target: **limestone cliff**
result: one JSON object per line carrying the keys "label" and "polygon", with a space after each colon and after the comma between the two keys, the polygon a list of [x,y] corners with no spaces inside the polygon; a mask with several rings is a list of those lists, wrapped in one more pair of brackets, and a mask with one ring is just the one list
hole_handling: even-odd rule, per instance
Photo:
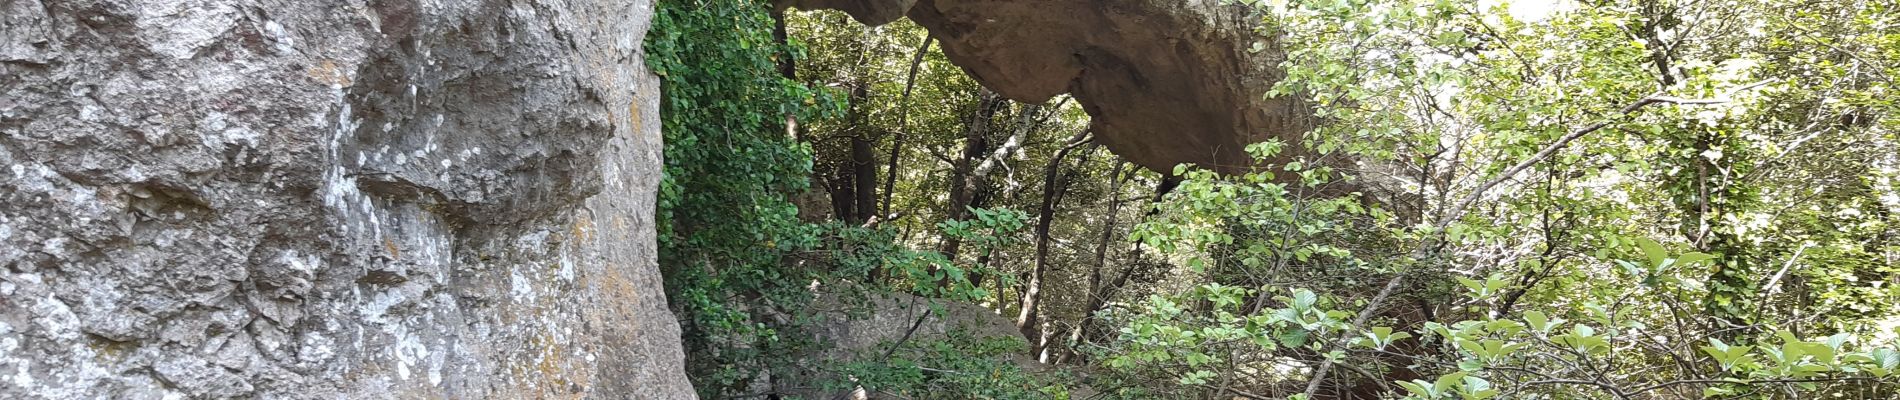
{"label": "limestone cliff", "polygon": [[882,24],[906,16],[931,32],[942,44],[944,53],[981,83],[1003,95],[1019,101],[1040,102],[1062,93],[1071,93],[1091,116],[1097,140],[1124,158],[1152,169],[1166,171],[1181,162],[1227,171],[1239,171],[1251,163],[1244,146],[1273,137],[1294,144],[1312,125],[1309,108],[1297,101],[1263,96],[1283,76],[1276,66],[1284,57],[1271,36],[1257,32],[1259,17],[1250,8],[1222,0],[778,0],[782,7],[842,10],[866,24]]}
{"label": "limestone cliff", "polygon": [[682,370],[677,324],[667,311],[654,258],[653,211],[660,153],[656,80],[645,70],[640,48],[652,7],[650,0],[0,0],[0,398],[522,398],[581,397],[670,399],[694,397]]}

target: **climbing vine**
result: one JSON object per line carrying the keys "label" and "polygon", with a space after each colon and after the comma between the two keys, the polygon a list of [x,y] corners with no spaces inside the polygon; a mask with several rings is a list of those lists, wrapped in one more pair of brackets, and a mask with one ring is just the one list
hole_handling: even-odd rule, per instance
{"label": "climbing vine", "polygon": [[791,351],[801,343],[780,340],[775,330],[757,322],[739,299],[792,299],[800,295],[779,282],[809,281],[817,271],[780,268],[789,253],[817,247],[819,228],[801,223],[787,194],[805,190],[811,165],[809,148],[785,134],[788,119],[819,118],[836,109],[828,96],[776,74],[775,57],[796,55],[796,49],[773,40],[767,3],[749,0],[670,0],[659,2],[646,46],[650,68],[663,80],[664,177],[661,184],[657,221],[660,258],[669,300],[681,319],[690,373],[703,396],[710,397],[747,380],[772,361],[771,352]]}

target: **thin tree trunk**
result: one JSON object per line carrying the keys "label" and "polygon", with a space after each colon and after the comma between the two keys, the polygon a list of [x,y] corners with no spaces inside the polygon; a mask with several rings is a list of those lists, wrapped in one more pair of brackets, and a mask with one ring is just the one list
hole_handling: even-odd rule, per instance
{"label": "thin tree trunk", "polygon": [[[1717,335],[1727,341],[1741,336],[1746,331],[1732,328],[1748,326],[1747,303],[1753,294],[1759,292],[1749,280],[1752,267],[1748,249],[1728,230],[1715,228],[1724,219],[1726,210],[1717,207],[1728,202],[1727,190],[1714,184],[1710,171],[1719,171],[1724,167],[1702,155],[1716,146],[1714,134],[1704,132],[1697,135],[1693,153],[1696,166],[1694,188],[1696,192],[1693,206],[1694,226],[1684,228],[1691,232],[1688,238],[1698,251],[1717,255],[1715,267],[1707,281],[1715,283],[1703,299],[1705,312],[1721,323],[1707,328],[1721,332]],[[1720,162],[1728,162],[1733,158],[1723,157]]]}
{"label": "thin tree trunk", "polygon": [[[773,36],[775,41],[781,46],[788,46],[788,33],[786,17],[783,10],[775,9],[769,13],[774,22]],[[796,80],[796,66],[795,61],[791,58],[789,53],[785,54],[779,54],[777,65],[779,73],[784,77],[788,79]]]}
{"label": "thin tree trunk", "polygon": [[[1121,176],[1127,162],[1118,160],[1111,173],[1111,184],[1108,197],[1110,201],[1108,205],[1106,220],[1095,253],[1093,268],[1087,282],[1091,299],[1091,304],[1103,302],[1097,294],[1101,289],[1101,280],[1103,270],[1106,266],[1107,249],[1113,240],[1113,233],[1118,219],[1120,202],[1119,197],[1124,180]],[[1092,307],[1089,311],[1094,311]]]}
{"label": "thin tree trunk", "polygon": [[[1106,307],[1107,301],[1115,296],[1116,292],[1128,285],[1136,269],[1136,266],[1130,266],[1123,269],[1114,280],[1103,286],[1099,295],[1093,296],[1090,308],[1090,315]],[[1165,179],[1157,186],[1155,192],[1149,199],[1148,208],[1151,210],[1141,214],[1145,217],[1153,214],[1152,209],[1164,198],[1166,193],[1174,188]],[[1132,258],[1139,259],[1144,250],[1142,242],[1135,242]],[[1081,334],[1085,337],[1093,337],[1096,335],[1091,328],[1096,328],[1095,324],[1083,325],[1084,330]]]}
{"label": "thin tree trunk", "polygon": [[833,219],[844,221],[851,221],[856,212],[853,202],[854,196],[851,190],[856,186],[851,182],[852,176],[844,171],[842,166],[834,165],[826,173],[830,176],[825,181],[833,209]]}
{"label": "thin tree trunk", "polygon": [[996,279],[994,287],[994,303],[995,312],[999,315],[1003,315],[1008,305],[1008,302],[1004,301],[1007,287],[1005,284],[1004,279]]}
{"label": "thin tree trunk", "polygon": [[861,225],[872,219],[877,212],[877,201],[876,192],[878,184],[877,175],[876,157],[872,142],[861,132],[852,137],[851,156],[851,164],[853,175],[856,214],[852,216],[851,222]]}
{"label": "thin tree trunk", "polygon": [[1094,314],[1104,307],[1107,301],[1107,297],[1103,289],[1103,277],[1109,245],[1114,239],[1114,233],[1119,214],[1120,196],[1123,180],[1121,176],[1127,163],[1117,160],[1110,176],[1110,188],[1105,197],[1109,199],[1106,218],[1095,252],[1093,265],[1086,281],[1088,301],[1075,327],[1071,331],[1069,342],[1072,347],[1056,360],[1058,364],[1065,363],[1073,357],[1079,357],[1079,352],[1073,347],[1081,343],[1087,336]]}
{"label": "thin tree trunk", "polygon": [[979,271],[990,263],[994,250],[992,249],[977,256],[975,260],[975,267],[969,274],[971,283],[973,288],[981,288],[987,277]]}
{"label": "thin tree trunk", "polygon": [[[954,162],[950,184],[949,203],[946,210],[946,220],[961,220],[966,218],[978,188],[974,186],[981,181],[974,172],[978,160],[988,154],[989,146],[988,125],[998,106],[1003,101],[1001,97],[986,88],[980,90],[977,107],[965,121],[965,144],[961,157]],[[939,251],[954,261],[962,241],[956,238],[946,238]]]}
{"label": "thin tree trunk", "polygon": [[[783,10],[774,9],[770,14],[774,22],[773,36],[776,43],[783,49],[789,48],[789,37],[787,29],[787,24]],[[779,54],[777,62],[777,69],[781,76],[789,80],[797,80],[796,67],[796,61],[788,51]],[[804,131],[794,115],[787,113],[782,116],[787,136],[799,141],[806,141]]]}
{"label": "thin tree trunk", "polygon": [[829,181],[836,218],[854,224],[864,224],[875,205],[864,199],[874,198],[874,193],[866,193],[866,189],[875,190],[875,161],[864,127],[864,104],[868,98],[868,85],[854,82],[849,98],[849,107],[846,127],[842,133],[849,136],[848,159],[842,164],[833,164],[832,173],[833,180]]}
{"label": "thin tree trunk", "polygon": [[1044,120],[1034,119],[1035,115],[1043,108],[1039,105],[1027,104],[1019,112],[1010,135],[993,153],[983,159],[973,170],[974,176],[987,177],[989,172],[1020,150],[1028,134]]}
{"label": "thin tree trunk", "polygon": [[1049,248],[1049,233],[1053,220],[1053,215],[1061,193],[1058,182],[1062,160],[1075,149],[1090,140],[1089,131],[1085,130],[1078,133],[1052,157],[1044,171],[1044,193],[1038,212],[1038,218],[1034,234],[1036,243],[1033,266],[1027,275],[1021,299],[1021,305],[1016,322],[1017,326],[1024,336],[1032,341],[1032,354],[1040,354],[1045,343],[1038,338],[1043,338],[1038,309],[1043,278],[1047,269]]}
{"label": "thin tree trunk", "polygon": [[899,161],[902,154],[907,126],[909,103],[921,62],[934,40],[934,36],[928,35],[914,53],[910,64],[905,83],[905,88],[900,99],[900,105],[899,118],[893,140],[886,171],[886,179],[879,214],[886,217],[891,216],[892,198],[895,191],[894,186],[899,174]]}

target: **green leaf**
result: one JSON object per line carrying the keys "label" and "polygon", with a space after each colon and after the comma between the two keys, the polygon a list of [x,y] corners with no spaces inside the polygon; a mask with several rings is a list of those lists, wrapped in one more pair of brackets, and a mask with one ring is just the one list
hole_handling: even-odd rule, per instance
{"label": "green leaf", "polygon": [[1209,379],[1216,376],[1213,372],[1207,371],[1194,371],[1179,378],[1178,383],[1185,385],[1198,385],[1207,383]]}
{"label": "green leaf", "polygon": [[1837,352],[1841,350],[1842,347],[1851,336],[1850,334],[1843,332],[1839,333],[1828,337],[1825,345]]}
{"label": "green leaf", "polygon": [[1701,263],[1714,259],[1716,257],[1710,254],[1698,252],[1689,252],[1691,253],[1686,253],[1676,258],[1675,265],[1687,265]]}
{"label": "green leaf", "polygon": [[1469,290],[1473,298],[1482,298],[1488,294],[1485,283],[1474,279],[1463,277],[1455,277],[1455,279]]}
{"label": "green leaf", "polygon": [[1561,319],[1551,320],[1544,312],[1533,310],[1524,312],[1524,318],[1529,327],[1534,330],[1541,333],[1548,333],[1558,325],[1565,321]]}
{"label": "green leaf", "polygon": [[1661,245],[1654,241],[1648,238],[1638,237],[1635,241],[1649,261],[1649,268],[1656,268],[1662,266],[1667,258],[1667,255]]}
{"label": "green leaf", "polygon": [[1300,329],[1289,329],[1280,333],[1277,338],[1281,344],[1287,347],[1299,347],[1306,344],[1309,334],[1306,330]]}
{"label": "green leaf", "polygon": [[1309,290],[1301,289],[1295,289],[1292,295],[1292,306],[1298,310],[1309,310],[1317,303],[1318,297],[1315,293]]}
{"label": "green leaf", "polygon": [[1891,369],[1900,368],[1900,351],[1890,348],[1882,348],[1872,351],[1871,355],[1877,365],[1881,368]]}
{"label": "green leaf", "polygon": [[1396,383],[1415,396],[1427,399],[1435,398],[1437,393],[1430,387],[1431,383],[1420,380],[1413,380],[1409,381],[1401,381]]}
{"label": "green leaf", "polygon": [[1455,372],[1440,377],[1434,382],[1432,386],[1434,394],[1441,393],[1447,393],[1455,389],[1468,374],[1467,372]]}
{"label": "green leaf", "polygon": [[1498,390],[1494,389],[1488,381],[1481,378],[1470,376],[1465,376],[1459,391],[1460,397],[1466,400],[1486,400],[1501,394]]}

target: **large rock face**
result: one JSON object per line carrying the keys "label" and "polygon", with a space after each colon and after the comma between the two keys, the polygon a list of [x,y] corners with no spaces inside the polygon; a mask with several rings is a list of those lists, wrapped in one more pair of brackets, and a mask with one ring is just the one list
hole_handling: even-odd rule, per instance
{"label": "large rock face", "polygon": [[987,87],[1018,101],[1040,102],[1058,94],[1071,93],[1091,116],[1097,140],[1123,157],[1154,170],[1167,171],[1180,162],[1232,172],[1252,164],[1243,147],[1272,137],[1294,144],[1312,125],[1309,108],[1297,101],[1263,97],[1282,76],[1277,66],[1284,57],[1271,37],[1257,32],[1259,17],[1249,8],[1224,0],[778,0],[782,7],[843,10],[862,22],[876,25],[907,16],[939,38],[946,55]]}
{"label": "large rock face", "polygon": [[660,155],[656,80],[644,69],[640,47],[651,11],[649,0],[0,0],[0,398],[442,398],[690,398],[674,318],[667,312],[654,259],[653,210]]}

